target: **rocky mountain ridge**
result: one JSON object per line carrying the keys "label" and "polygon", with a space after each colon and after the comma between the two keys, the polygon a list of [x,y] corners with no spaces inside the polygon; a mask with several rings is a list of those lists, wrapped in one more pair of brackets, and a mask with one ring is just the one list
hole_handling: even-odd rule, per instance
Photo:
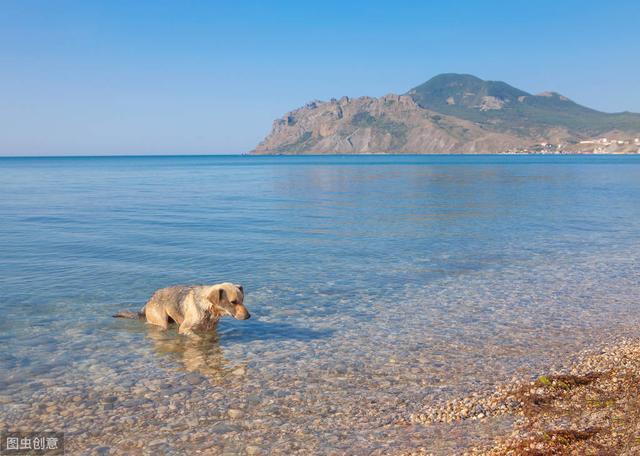
{"label": "rocky mountain ridge", "polygon": [[[635,139],[640,135],[640,115],[631,113],[607,114],[581,106],[561,95],[551,92],[532,95],[501,82],[485,81],[470,75],[445,74],[434,78],[402,95],[390,94],[379,98],[367,97],[333,99],[327,102],[313,101],[273,122],[272,132],[251,152],[256,154],[413,153],[464,153],[571,152],[592,153],[611,148],[610,152],[638,152],[640,145]],[[601,139],[620,138],[605,147]]]}

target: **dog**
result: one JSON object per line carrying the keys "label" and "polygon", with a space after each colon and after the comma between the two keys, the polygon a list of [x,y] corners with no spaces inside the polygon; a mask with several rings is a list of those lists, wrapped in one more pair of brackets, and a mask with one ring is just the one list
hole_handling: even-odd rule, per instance
{"label": "dog", "polygon": [[240,320],[250,319],[250,314],[243,304],[244,298],[244,291],[242,286],[231,283],[222,283],[214,285],[179,285],[160,289],[156,291],[138,313],[130,311],[122,311],[112,316],[119,318],[131,318],[146,319],[147,323],[156,325],[165,330],[172,321],[179,325],[179,334],[190,335],[195,335],[194,330],[209,330],[214,328],[220,317],[228,315]]}

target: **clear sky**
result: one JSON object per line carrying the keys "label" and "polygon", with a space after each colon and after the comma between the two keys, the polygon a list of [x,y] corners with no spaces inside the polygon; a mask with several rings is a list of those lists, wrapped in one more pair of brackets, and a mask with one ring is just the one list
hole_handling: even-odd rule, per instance
{"label": "clear sky", "polygon": [[0,7],[0,155],[239,153],[249,151],[267,134],[274,119],[312,99],[401,93],[442,72],[472,73],[484,79],[503,80],[528,92],[557,91],[580,103],[603,111],[640,111],[640,1],[539,0],[469,1],[258,1],[61,1],[2,0]]}

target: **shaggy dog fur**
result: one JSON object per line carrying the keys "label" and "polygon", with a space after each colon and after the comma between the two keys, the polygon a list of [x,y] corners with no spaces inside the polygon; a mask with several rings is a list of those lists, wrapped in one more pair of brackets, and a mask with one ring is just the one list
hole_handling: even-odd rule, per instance
{"label": "shaggy dog fur", "polygon": [[179,326],[179,334],[193,335],[195,330],[205,330],[214,328],[220,316],[229,315],[239,320],[245,320],[251,317],[243,303],[244,293],[242,286],[230,283],[223,283],[214,285],[173,286],[157,290],[138,313],[127,311],[120,312],[113,317],[146,319],[147,323],[154,324],[166,330],[170,321],[175,321]]}

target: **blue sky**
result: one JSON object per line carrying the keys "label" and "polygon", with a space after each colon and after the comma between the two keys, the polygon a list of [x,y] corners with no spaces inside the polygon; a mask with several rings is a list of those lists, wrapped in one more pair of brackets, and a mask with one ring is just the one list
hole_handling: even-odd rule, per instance
{"label": "blue sky", "polygon": [[229,2],[201,1],[57,1],[3,0],[0,4],[0,155],[46,155],[236,153],[249,151],[267,134],[274,119],[310,100],[336,97],[401,93],[441,72],[471,73],[485,79],[502,80],[529,92],[557,91],[582,104],[605,111],[640,111],[640,1],[415,1]]}

